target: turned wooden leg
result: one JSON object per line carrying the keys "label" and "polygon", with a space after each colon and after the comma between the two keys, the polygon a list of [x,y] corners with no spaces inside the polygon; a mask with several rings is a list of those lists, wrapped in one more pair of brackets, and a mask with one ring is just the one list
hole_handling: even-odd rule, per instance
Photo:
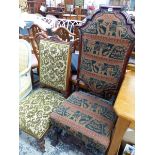
{"label": "turned wooden leg", "polygon": [[45,152],[45,142],[44,138],[40,138],[42,139],[37,140],[38,145],[41,151],[41,152]]}

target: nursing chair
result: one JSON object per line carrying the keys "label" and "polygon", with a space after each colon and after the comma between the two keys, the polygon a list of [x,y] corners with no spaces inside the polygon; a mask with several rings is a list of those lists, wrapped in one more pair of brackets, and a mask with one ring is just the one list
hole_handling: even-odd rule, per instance
{"label": "nursing chair", "polygon": [[[77,91],[73,92],[59,107],[54,108],[50,116],[52,124],[52,127],[57,128],[57,131],[55,135],[57,144],[60,136],[63,140],[69,138],[73,137],[72,143],[78,144],[85,152],[85,154],[91,153],[94,155],[102,154],[106,154],[110,144],[113,131],[115,127],[115,123],[117,119],[117,116],[113,108],[114,102],[116,98],[123,79],[124,77],[128,60],[134,46],[134,30],[129,16],[124,12],[122,7],[102,7],[92,16],[87,18],[86,22],[80,28],[80,44],[81,44],[76,87],[77,87]],[[79,83],[81,80],[86,87],[80,90]],[[61,137],[60,134],[60,130],[62,130]]]}
{"label": "nursing chair", "polygon": [[65,42],[59,41],[55,41],[48,39],[41,39],[39,44],[40,56],[40,81],[41,87],[35,89],[25,98],[20,102],[19,109],[19,123],[20,129],[37,139],[37,141],[40,147],[41,151],[45,151],[44,140],[44,136],[47,132],[50,126],[50,118],[49,120],[50,113],[54,107],[61,105],[63,101],[64,101],[66,96],[68,96],[69,81],[70,71],[70,44]]}
{"label": "nursing chair", "polygon": [[20,39],[19,42],[19,99],[22,100],[24,98],[31,92],[32,88],[31,75],[30,76],[31,70],[31,48],[30,44],[26,41],[22,39]]}

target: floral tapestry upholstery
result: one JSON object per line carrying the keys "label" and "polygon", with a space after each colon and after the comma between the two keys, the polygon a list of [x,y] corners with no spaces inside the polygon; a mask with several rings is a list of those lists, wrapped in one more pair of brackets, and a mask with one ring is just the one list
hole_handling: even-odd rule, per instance
{"label": "floral tapestry upholstery", "polygon": [[49,40],[40,40],[39,48],[40,50],[40,83],[50,86],[58,90],[62,91],[66,91],[67,87],[67,74],[70,64],[68,64],[69,60],[70,50],[70,45],[66,43],[60,43]]}
{"label": "floral tapestry upholstery", "polygon": [[127,21],[123,14],[121,14],[119,9],[114,10],[110,11],[101,7],[100,9],[93,17],[80,27],[81,43],[82,43],[81,56],[79,67],[79,79],[83,81],[88,87],[92,91],[108,100],[113,100],[116,96],[121,80],[122,80],[129,56],[132,50],[134,43],[134,34],[131,28],[131,23],[130,25],[126,23]]}
{"label": "floral tapestry upholstery", "polygon": [[109,145],[110,141],[111,133],[117,117],[114,111],[113,107],[110,102],[99,97],[97,97],[81,91],[77,92],[74,92],[70,97],[65,100],[61,106],[54,108],[53,107],[53,112],[51,114],[51,119],[53,124],[62,128],[68,129],[69,133],[73,134],[78,137],[88,145],[88,143],[94,143],[96,147],[100,148],[104,152],[105,152]]}
{"label": "floral tapestry upholstery", "polygon": [[54,107],[59,106],[65,99],[61,94],[55,91],[48,89],[39,88],[39,89],[33,91],[25,98],[20,102],[19,109],[19,121],[20,129],[22,129],[22,130],[36,138],[40,139],[46,132],[48,129],[50,125],[50,121],[49,117],[50,113]]}

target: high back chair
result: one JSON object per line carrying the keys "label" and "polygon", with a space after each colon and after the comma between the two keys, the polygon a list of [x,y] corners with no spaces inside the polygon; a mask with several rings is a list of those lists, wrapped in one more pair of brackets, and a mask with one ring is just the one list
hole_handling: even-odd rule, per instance
{"label": "high back chair", "polygon": [[49,117],[50,113],[54,107],[61,105],[63,101],[64,101],[66,96],[68,96],[69,81],[70,71],[70,45],[67,43],[59,41],[55,41],[47,39],[42,39],[39,44],[40,56],[40,83],[42,87],[37,88],[31,92],[28,96],[21,101],[19,105],[19,121],[20,129],[37,139],[37,141],[40,147],[41,151],[45,151],[44,140],[44,136],[47,132],[50,126],[50,121]]}
{"label": "high back chair", "polygon": [[[82,81],[86,86],[86,91],[78,91],[74,92],[71,96],[67,98],[60,107],[54,108],[51,114],[51,120],[54,126],[58,128],[63,129],[63,136],[66,131],[68,137],[73,137],[78,140],[71,140],[76,143],[79,142],[81,148],[85,150],[85,154],[91,153],[94,155],[102,154],[106,154],[110,144],[111,140],[111,136],[114,129],[117,116],[113,108],[113,105],[116,98],[124,76],[128,60],[134,46],[134,28],[129,16],[124,12],[122,7],[102,7],[92,16],[87,18],[86,22],[80,28],[80,39],[81,45],[77,79],[77,88],[79,88],[79,81]],[[59,137],[59,134],[56,135]]]}
{"label": "high back chair", "polygon": [[26,40],[20,39],[19,42],[19,99],[21,100],[25,98],[31,91],[32,89],[31,72],[31,46]]}

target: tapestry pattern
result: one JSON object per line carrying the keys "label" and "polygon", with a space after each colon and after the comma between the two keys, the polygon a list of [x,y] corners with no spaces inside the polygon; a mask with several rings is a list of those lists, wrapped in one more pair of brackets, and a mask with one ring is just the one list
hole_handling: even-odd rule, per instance
{"label": "tapestry pattern", "polygon": [[33,91],[24,99],[20,102],[19,109],[19,121],[20,129],[33,136],[36,138],[40,139],[45,133],[49,127],[50,125],[50,121],[49,117],[50,113],[54,107],[58,106],[66,99],[60,93],[47,89],[40,88],[38,89]]}
{"label": "tapestry pattern", "polygon": [[66,89],[67,70],[68,60],[69,50],[70,46],[67,44],[65,44],[53,42],[50,40],[41,40],[39,45],[40,53],[40,83],[48,85],[59,90],[65,91]]}
{"label": "tapestry pattern", "polygon": [[[105,152],[102,154],[106,154],[106,151],[110,143],[111,137],[112,132],[117,119],[117,116],[113,108],[113,104],[118,90],[118,87],[122,79],[125,70],[124,69],[130,53],[134,44],[134,34],[131,30],[131,23],[128,25],[126,22],[127,19],[121,14],[118,8],[114,11],[108,11],[102,6],[99,11],[91,17],[86,19],[86,23],[85,23],[79,28],[80,32],[80,36],[82,45],[82,49],[80,52],[80,60],[78,76],[78,80],[82,80],[85,84],[88,89],[88,91],[91,90],[90,94],[81,91],[73,93],[70,97],[65,100],[61,106],[54,108],[51,114],[51,123],[55,126],[62,129],[62,128],[69,134],[78,137],[93,154],[96,155],[100,152]],[[95,96],[91,94],[97,94]]]}
{"label": "tapestry pattern", "polygon": [[124,18],[117,14],[111,13],[105,11],[99,13],[94,16],[91,22],[89,21],[85,26],[81,27],[82,45],[79,78],[92,90],[90,91],[95,92],[106,99],[112,101],[115,99],[118,89],[118,85],[120,81],[122,74],[123,68],[128,55],[128,51],[131,47],[134,42],[134,37],[126,25]]}
{"label": "tapestry pattern", "polygon": [[94,139],[94,142],[101,144],[106,148],[108,147],[110,139],[111,132],[113,128],[113,126],[117,118],[117,117],[110,102],[103,99],[87,93],[83,92],[79,91],[81,92],[75,92],[66,100],[65,100],[61,106],[54,108],[52,113],[51,114],[52,122],[62,123],[69,127],[70,130],[76,132],[80,133],[83,137],[84,134],[86,137]]}

